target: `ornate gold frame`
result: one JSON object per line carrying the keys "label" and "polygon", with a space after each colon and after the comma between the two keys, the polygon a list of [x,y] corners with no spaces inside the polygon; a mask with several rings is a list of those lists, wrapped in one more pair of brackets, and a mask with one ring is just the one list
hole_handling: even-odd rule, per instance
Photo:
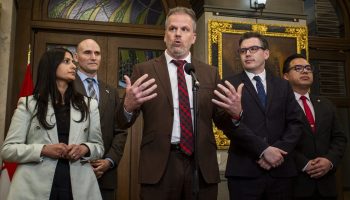
{"label": "ornate gold frame", "polygon": [[[264,24],[248,23],[236,22],[232,21],[216,20],[208,20],[208,63],[218,67],[218,70],[221,77],[223,76],[223,33],[236,34],[242,34],[249,31],[253,31],[258,32],[265,36],[273,37],[292,38],[296,39],[296,47],[297,53],[304,53],[308,58],[308,32],[306,26],[275,25]],[[229,147],[230,143],[229,139],[224,135],[222,131],[218,129],[214,125],[214,133],[217,145],[219,149],[226,149]]]}

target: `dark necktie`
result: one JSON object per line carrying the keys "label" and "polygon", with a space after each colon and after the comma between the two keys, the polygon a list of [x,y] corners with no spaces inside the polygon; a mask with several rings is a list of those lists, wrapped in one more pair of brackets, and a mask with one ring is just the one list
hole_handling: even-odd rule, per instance
{"label": "dark necktie", "polygon": [[193,130],[191,112],[187,87],[183,67],[186,62],[185,60],[172,60],[172,61],[177,67],[178,92],[179,100],[179,106],[180,126],[181,134],[180,143],[180,147],[183,152],[188,155],[192,155],[193,151],[194,142],[193,135]]}
{"label": "dark necktie", "polygon": [[86,80],[88,84],[88,93],[89,97],[90,97],[97,100],[97,95],[93,85],[94,83],[94,79],[92,78],[86,78]]}
{"label": "dark necktie", "polygon": [[262,83],[262,81],[260,77],[261,76],[254,76],[253,79],[256,80],[256,84],[257,92],[259,99],[263,106],[264,108],[266,105],[266,95],[264,87]]}
{"label": "dark necktie", "polygon": [[307,98],[305,96],[301,96],[300,98],[302,101],[306,117],[308,121],[313,132],[315,133],[316,129],[315,125],[315,121],[313,115],[309,106],[307,103]]}

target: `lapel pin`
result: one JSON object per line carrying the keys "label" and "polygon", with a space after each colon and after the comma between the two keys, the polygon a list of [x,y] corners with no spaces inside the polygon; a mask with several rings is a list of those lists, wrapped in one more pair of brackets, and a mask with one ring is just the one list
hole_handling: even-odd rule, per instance
{"label": "lapel pin", "polygon": [[110,91],[107,89],[106,90],[106,91],[109,95]]}

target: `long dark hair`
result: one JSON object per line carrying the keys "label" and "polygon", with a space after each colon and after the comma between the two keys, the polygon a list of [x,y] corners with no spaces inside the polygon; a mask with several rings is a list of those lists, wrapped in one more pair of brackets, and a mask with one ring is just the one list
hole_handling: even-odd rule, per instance
{"label": "long dark hair", "polygon": [[56,72],[58,67],[63,60],[66,53],[67,52],[73,56],[69,50],[62,48],[56,48],[49,50],[43,54],[40,60],[37,73],[37,79],[33,93],[34,99],[38,101],[36,105],[37,111],[35,115],[39,121],[42,126],[47,129],[52,129],[56,124],[50,124],[46,121],[46,117],[47,113],[49,100],[51,100],[54,108],[59,104],[64,104],[69,105],[69,103],[72,103],[73,107],[81,112],[81,119],[76,122],[81,122],[86,119],[89,113],[88,106],[84,100],[84,96],[76,91],[74,87],[72,81],[68,83],[68,86],[64,96],[64,102],[62,102],[62,96],[59,91],[56,82]]}

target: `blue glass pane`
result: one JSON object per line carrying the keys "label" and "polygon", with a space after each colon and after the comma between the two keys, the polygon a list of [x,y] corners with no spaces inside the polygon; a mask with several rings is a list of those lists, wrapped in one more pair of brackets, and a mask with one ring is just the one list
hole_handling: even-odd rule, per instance
{"label": "blue glass pane", "polygon": [[165,18],[165,13],[162,4],[162,0],[50,0],[48,8],[48,13],[49,18],[71,19],[76,20],[86,20],[91,21],[112,22],[125,23],[138,24],[147,24],[160,25],[164,24]]}

